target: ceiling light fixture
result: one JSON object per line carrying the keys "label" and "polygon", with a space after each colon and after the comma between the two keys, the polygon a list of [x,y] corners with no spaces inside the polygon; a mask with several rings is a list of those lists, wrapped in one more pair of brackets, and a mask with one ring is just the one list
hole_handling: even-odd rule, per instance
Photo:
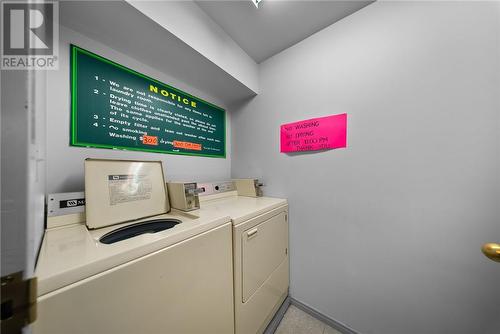
{"label": "ceiling light fixture", "polygon": [[259,8],[259,3],[263,0],[251,0],[252,2],[256,7],[257,8]]}

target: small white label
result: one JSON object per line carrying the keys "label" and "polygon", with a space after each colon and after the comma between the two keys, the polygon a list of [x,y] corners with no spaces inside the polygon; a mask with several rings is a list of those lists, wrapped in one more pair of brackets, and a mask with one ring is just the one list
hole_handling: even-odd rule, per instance
{"label": "small white label", "polygon": [[147,175],[108,175],[108,182],[110,205],[114,205],[127,202],[135,201],[148,200],[151,198],[152,188],[152,183]]}

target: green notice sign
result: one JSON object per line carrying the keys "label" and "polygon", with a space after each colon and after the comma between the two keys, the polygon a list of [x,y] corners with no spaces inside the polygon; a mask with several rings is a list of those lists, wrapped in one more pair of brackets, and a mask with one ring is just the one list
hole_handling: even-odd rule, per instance
{"label": "green notice sign", "polygon": [[225,113],[224,109],[97,55],[73,45],[71,49],[71,145],[77,146],[144,151],[163,153],[217,157],[225,158]]}

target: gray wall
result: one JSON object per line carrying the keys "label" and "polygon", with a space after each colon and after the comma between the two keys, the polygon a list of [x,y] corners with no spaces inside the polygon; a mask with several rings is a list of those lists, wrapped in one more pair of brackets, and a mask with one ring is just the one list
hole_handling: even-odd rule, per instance
{"label": "gray wall", "polygon": [[[207,180],[228,179],[230,175],[231,144],[229,139],[226,148],[228,153],[226,159],[197,157],[151,153],[75,147],[69,146],[70,100],[69,45],[72,43],[112,60],[220,106],[226,109],[227,123],[227,137],[230,138],[230,115],[223,102],[196,89],[164,73],[158,71],[140,62],[114,50],[99,42],[86,37],[61,25],[60,30],[60,57],[59,70],[48,72],[47,113],[47,193],[78,191],[83,191],[84,185],[83,160],[88,157],[97,158],[163,160],[166,178],[170,180]],[[175,63],[169,64],[169,59],[165,56],[165,66],[176,66]]]}
{"label": "gray wall", "polygon": [[[500,326],[500,266],[486,259],[479,250],[483,242],[500,241],[500,38],[500,4],[463,2],[376,2],[261,64],[261,95],[238,105],[232,115],[233,135],[232,173],[234,177],[253,175],[262,176],[266,184],[265,195],[289,197],[290,209],[291,296],[362,333],[399,334],[444,333],[497,333]],[[288,155],[279,153],[279,124],[303,119],[348,112],[348,148],[315,153]]]}

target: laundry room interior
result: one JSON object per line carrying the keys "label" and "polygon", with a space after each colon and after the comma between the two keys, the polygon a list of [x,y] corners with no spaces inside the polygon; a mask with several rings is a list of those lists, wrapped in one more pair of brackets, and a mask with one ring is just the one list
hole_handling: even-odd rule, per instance
{"label": "laundry room interior", "polygon": [[272,334],[497,334],[500,324],[500,1],[221,0],[67,1],[2,1],[1,135],[1,250],[2,304],[1,333],[68,334]]}

